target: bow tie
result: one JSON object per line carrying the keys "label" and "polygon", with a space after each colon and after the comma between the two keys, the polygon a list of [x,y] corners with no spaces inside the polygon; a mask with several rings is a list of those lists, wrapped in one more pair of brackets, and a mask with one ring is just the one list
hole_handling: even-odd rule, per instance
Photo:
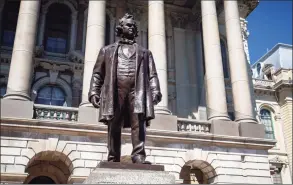
{"label": "bow tie", "polygon": [[134,40],[130,40],[125,38],[121,38],[119,42],[119,43],[124,44],[133,44],[137,42]]}

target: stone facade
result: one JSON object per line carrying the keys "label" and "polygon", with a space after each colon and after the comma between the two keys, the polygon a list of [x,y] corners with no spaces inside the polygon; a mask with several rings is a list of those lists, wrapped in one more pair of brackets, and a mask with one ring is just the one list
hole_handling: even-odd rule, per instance
{"label": "stone facade", "polygon": [[270,114],[274,137],[277,141],[276,145],[269,152],[270,156],[269,157],[272,165],[272,169],[284,169],[281,172],[283,182],[287,183],[291,182],[289,176],[284,175],[290,172],[292,175],[292,46],[290,45],[279,43],[270,50],[255,63],[252,65],[254,89],[255,93],[256,105],[259,118],[261,120],[262,114],[261,116],[262,110],[267,110]]}
{"label": "stone facade", "polygon": [[[254,93],[249,69],[248,36],[246,17],[257,7],[257,1],[193,1],[189,0],[179,1],[153,1],[115,0],[107,1],[69,0],[65,1],[53,0],[11,2],[6,0],[0,2],[1,44],[1,68],[0,72],[1,106],[1,183],[29,183],[35,180],[42,182],[41,176],[45,176],[56,183],[81,183],[101,161],[106,160],[107,152],[106,139],[107,127],[97,122],[96,110],[87,102],[88,84],[93,66],[99,50],[104,45],[117,41],[114,31],[117,21],[126,11],[132,13],[137,21],[139,32],[137,42],[153,52],[163,93],[163,100],[156,108],[156,116],[147,132],[147,160],[155,164],[163,164],[167,172],[174,175],[177,183],[273,183],[277,169],[281,169],[282,183],[291,183],[290,172],[287,164],[291,164],[289,148],[293,146],[289,141],[293,134],[286,128],[292,127],[292,114],[289,113],[292,100],[287,94],[290,83],[286,86],[278,85],[281,98],[279,104],[273,97],[273,90],[258,88],[259,81],[254,80]],[[276,138],[263,138],[263,125],[256,115],[255,104],[258,109],[266,99],[258,94],[266,94],[272,104],[276,106],[276,124],[283,123],[286,130],[276,125]],[[128,161],[131,149],[129,130],[124,130],[123,135],[122,159]],[[289,74],[286,70],[277,73]],[[229,21],[231,17],[237,21]]]}

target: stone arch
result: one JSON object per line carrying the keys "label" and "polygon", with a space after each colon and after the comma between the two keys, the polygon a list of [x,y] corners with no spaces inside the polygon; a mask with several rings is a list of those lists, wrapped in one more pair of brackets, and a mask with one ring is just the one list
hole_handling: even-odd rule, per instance
{"label": "stone arch", "polygon": [[274,105],[267,103],[262,103],[259,107],[259,111],[258,111],[259,113],[262,109],[266,109],[270,111],[271,113],[276,114],[275,108]]}
{"label": "stone arch", "polygon": [[35,178],[38,177],[43,176],[51,178],[56,184],[67,184],[69,176],[70,176],[73,170],[73,165],[71,160],[64,154],[60,152],[56,151],[43,151],[38,153],[31,158],[26,166],[25,171],[29,174],[25,180],[23,184],[27,184]]}
{"label": "stone arch", "polygon": [[[58,85],[63,89],[66,94],[66,102],[69,107],[72,105],[72,92],[71,88],[66,81],[63,80],[59,78],[57,78],[54,84]],[[43,86],[51,83],[50,77],[44,77],[35,82],[34,84],[31,91],[31,97],[32,101],[35,101],[37,94],[41,87],[43,87]]]}
{"label": "stone arch", "polygon": [[[180,171],[180,179],[183,179],[183,183],[186,184],[191,184],[193,180],[195,184],[197,180],[198,185],[199,184],[209,184],[214,182],[214,179],[217,175],[215,170],[210,163],[207,162],[202,160],[189,160],[191,161],[187,161]],[[194,177],[194,179],[191,178]]]}
{"label": "stone arch", "polygon": [[77,13],[77,7],[76,9],[77,5],[76,2],[73,0],[59,1],[61,0],[51,0],[49,1],[45,4],[42,6],[42,10],[43,12],[47,12],[49,8],[52,4],[59,3],[64,4],[69,7],[69,10],[70,8],[72,14]]}

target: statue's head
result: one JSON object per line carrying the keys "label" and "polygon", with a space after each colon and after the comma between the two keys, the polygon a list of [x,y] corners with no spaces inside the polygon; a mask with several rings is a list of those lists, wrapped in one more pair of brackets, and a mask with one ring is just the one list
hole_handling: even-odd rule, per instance
{"label": "statue's head", "polygon": [[133,15],[127,13],[119,20],[119,24],[116,27],[116,35],[119,37],[125,38],[133,40],[138,36],[138,31],[136,23],[134,19]]}

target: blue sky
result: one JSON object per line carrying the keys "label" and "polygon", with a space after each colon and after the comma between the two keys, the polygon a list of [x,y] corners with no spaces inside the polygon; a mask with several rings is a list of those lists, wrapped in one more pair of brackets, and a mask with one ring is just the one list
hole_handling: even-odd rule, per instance
{"label": "blue sky", "polygon": [[248,25],[248,29],[250,33],[248,40],[250,56],[251,64],[255,63],[255,62],[269,50],[278,43],[292,44],[292,0],[281,0],[277,1],[267,0],[260,0],[259,4],[253,12],[247,17]]}

